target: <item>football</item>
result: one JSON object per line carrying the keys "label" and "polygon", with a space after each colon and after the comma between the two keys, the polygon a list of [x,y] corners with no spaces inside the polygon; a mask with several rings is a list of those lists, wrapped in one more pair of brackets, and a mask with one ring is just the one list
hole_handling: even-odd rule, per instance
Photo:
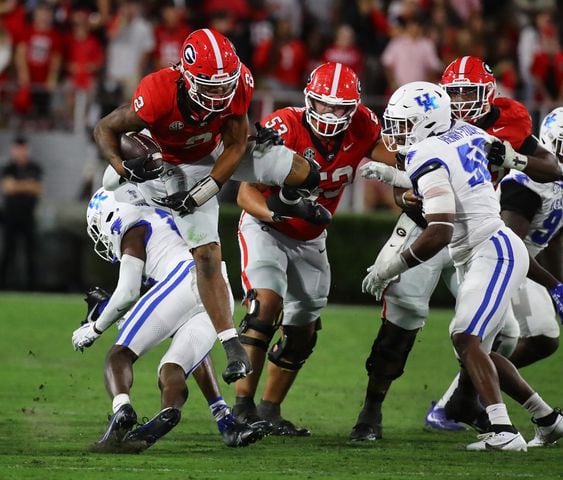
{"label": "football", "polygon": [[132,159],[143,155],[150,156],[145,163],[145,170],[150,171],[159,168],[162,164],[162,156],[161,149],[157,142],[147,135],[137,132],[128,132],[121,135],[120,140],[120,147],[121,155],[124,160]]}

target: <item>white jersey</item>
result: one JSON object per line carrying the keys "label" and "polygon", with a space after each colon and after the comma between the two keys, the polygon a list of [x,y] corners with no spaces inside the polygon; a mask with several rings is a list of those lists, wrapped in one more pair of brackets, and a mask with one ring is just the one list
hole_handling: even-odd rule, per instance
{"label": "white jersey", "polygon": [[121,261],[121,241],[124,234],[133,227],[143,225],[147,226],[147,234],[145,240],[146,258],[144,268],[145,282],[152,283],[161,281],[182,261],[192,262],[192,258],[188,248],[181,236],[171,214],[163,209],[146,206],[131,205],[120,202],[110,223],[110,237],[117,260]]}
{"label": "white jersey", "polygon": [[473,248],[487,240],[500,228],[504,225],[500,217],[500,205],[491,181],[485,149],[485,145],[492,142],[494,138],[481,129],[461,121],[457,121],[452,129],[441,135],[430,137],[410,148],[406,158],[405,167],[416,191],[418,179],[429,171],[442,167],[447,171],[455,198],[455,220],[453,236],[450,245],[452,257],[456,263],[465,261]]}
{"label": "white jersey", "polygon": [[541,205],[534,215],[530,222],[528,233],[524,239],[524,242],[531,256],[535,257],[542,250],[547,246],[550,241],[559,231],[563,226],[563,181],[559,181],[547,183],[539,183],[532,180],[523,172],[511,171],[509,175],[504,178],[502,182],[513,181],[518,183],[530,190],[539,196],[541,200]]}

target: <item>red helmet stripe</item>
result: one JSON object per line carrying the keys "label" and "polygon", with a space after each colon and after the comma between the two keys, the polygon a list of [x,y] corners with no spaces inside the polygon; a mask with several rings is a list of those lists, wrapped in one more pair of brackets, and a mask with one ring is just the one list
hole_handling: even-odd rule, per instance
{"label": "red helmet stripe", "polygon": [[208,29],[203,29],[203,30],[209,39],[212,48],[214,53],[217,65],[218,72],[216,73],[223,74],[223,61],[219,47],[216,39],[212,32]]}
{"label": "red helmet stripe", "polygon": [[337,95],[337,91],[339,83],[340,76],[342,68],[342,64],[340,63],[336,63],[335,65],[335,69],[333,77],[330,95],[332,97],[336,97]]}
{"label": "red helmet stripe", "polygon": [[459,73],[459,77],[460,79],[464,78],[465,70],[467,62],[468,61],[470,57],[469,56],[465,56],[461,58],[460,62]]}

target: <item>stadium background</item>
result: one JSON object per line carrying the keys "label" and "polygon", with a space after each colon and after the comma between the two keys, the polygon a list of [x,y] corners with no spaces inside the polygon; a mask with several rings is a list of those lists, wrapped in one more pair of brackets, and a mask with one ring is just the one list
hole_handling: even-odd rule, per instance
{"label": "stadium background", "polygon": [[[32,158],[43,166],[45,191],[37,215],[40,238],[38,250],[38,290],[77,292],[96,282],[111,289],[115,271],[93,255],[85,231],[85,201],[99,185],[104,166],[90,137],[95,121],[119,104],[128,101],[140,76],[175,62],[182,40],[191,30],[209,25],[225,34],[233,41],[242,60],[252,69],[257,87],[250,113],[253,122],[278,107],[303,104],[302,90],[308,72],[322,61],[331,60],[350,64],[361,75],[363,102],[380,114],[390,93],[397,86],[412,80],[438,81],[443,68],[458,55],[477,55],[487,60],[496,75],[498,93],[522,100],[530,109],[535,126],[544,113],[561,104],[563,93],[563,52],[560,47],[562,17],[555,1],[545,0],[208,0],[161,2],[151,1],[77,0],[26,1],[6,0],[0,4],[0,169],[8,160],[10,144],[17,133],[24,133],[30,142]],[[390,232],[397,211],[385,186],[358,180],[349,190],[329,233],[329,252],[333,273],[331,302],[369,302],[358,290],[363,273]],[[237,185],[228,185],[221,193],[224,205],[221,222],[222,240],[235,294],[240,296],[238,247],[235,233],[238,211],[232,204]],[[18,269],[5,287],[10,290],[23,288]],[[438,290],[433,301],[444,305],[452,301],[443,288]]]}

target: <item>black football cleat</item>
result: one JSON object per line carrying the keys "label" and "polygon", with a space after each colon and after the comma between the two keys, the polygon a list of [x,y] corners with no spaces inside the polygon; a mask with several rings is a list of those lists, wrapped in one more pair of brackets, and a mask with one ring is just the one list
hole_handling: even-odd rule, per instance
{"label": "black football cleat", "polygon": [[276,436],[284,436],[301,437],[310,436],[311,432],[306,428],[302,427],[298,427],[290,421],[285,419],[281,415],[281,410],[280,405],[268,401],[262,400],[257,409],[257,415],[263,420],[269,421],[272,427],[270,434]]}
{"label": "black football cleat", "polygon": [[274,194],[267,198],[266,201],[268,208],[277,215],[281,217],[289,217],[300,218],[316,225],[326,225],[330,223],[332,219],[332,215],[328,209],[314,201],[308,199],[300,198],[296,203],[290,204],[283,202],[279,196]]}
{"label": "black football cleat", "polygon": [[373,441],[378,440],[382,438],[382,429],[381,424],[376,425],[372,425],[365,423],[357,423],[353,428],[350,434],[349,439],[356,442],[363,441]]}
{"label": "black football cleat", "polygon": [[479,433],[485,433],[490,431],[490,422],[485,409],[480,402],[477,394],[465,394],[456,388],[451,397],[444,407],[444,412],[447,418],[448,418],[467,425],[474,429]]}
{"label": "black football cleat", "polygon": [[110,452],[117,451],[119,444],[127,433],[137,422],[137,415],[131,404],[123,404],[116,413],[109,417],[109,424],[107,430],[98,442],[91,446],[91,451],[104,452]]}
{"label": "black football cleat", "polygon": [[264,423],[265,425],[269,422],[257,422],[256,426],[233,419],[234,421],[228,425],[221,433],[222,440],[226,446],[236,448],[241,447],[245,447],[262,439],[268,434],[268,430],[260,427],[262,426],[258,423]]}
{"label": "black football cleat", "polygon": [[252,369],[248,355],[244,349],[237,336],[226,341],[222,344],[227,355],[227,365],[225,369],[222,373],[223,380],[228,384],[232,383],[252,373]]}
{"label": "black football cleat", "polygon": [[137,444],[144,444],[146,449],[154,444],[159,439],[165,435],[177,425],[181,418],[181,412],[178,408],[170,407],[165,409],[164,409],[146,423],[141,425],[126,434],[123,440],[124,444],[128,443]]}

